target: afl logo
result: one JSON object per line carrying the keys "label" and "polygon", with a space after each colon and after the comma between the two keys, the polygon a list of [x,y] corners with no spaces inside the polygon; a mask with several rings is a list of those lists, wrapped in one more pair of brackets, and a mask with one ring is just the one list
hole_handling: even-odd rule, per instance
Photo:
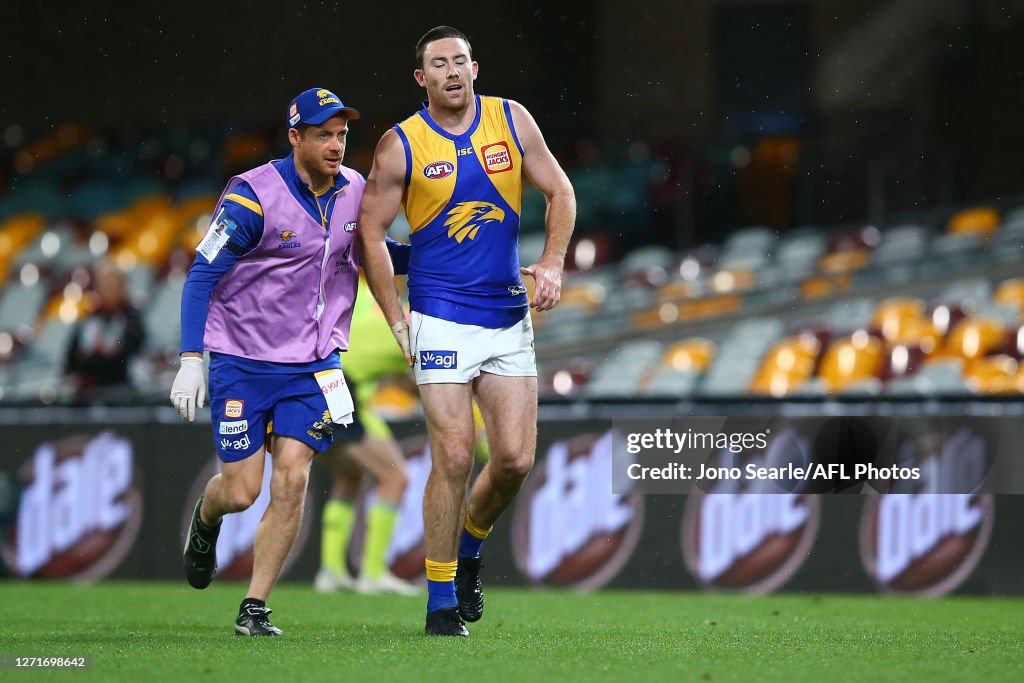
{"label": "afl logo", "polygon": [[453,174],[455,170],[454,166],[451,162],[445,161],[435,161],[424,167],[423,172],[424,176],[429,179],[440,179],[445,178]]}
{"label": "afl logo", "polygon": [[357,228],[357,221],[349,221],[345,223],[343,228],[345,233],[350,233],[354,232]]}
{"label": "afl logo", "polygon": [[621,495],[612,493],[612,435],[610,431],[603,434],[583,434],[565,441],[556,441],[549,448],[545,458],[526,482],[517,500],[512,522],[513,555],[518,569],[534,584],[589,590],[598,589],[613,580],[633,554],[642,531],[644,518],[643,497],[634,489]]}

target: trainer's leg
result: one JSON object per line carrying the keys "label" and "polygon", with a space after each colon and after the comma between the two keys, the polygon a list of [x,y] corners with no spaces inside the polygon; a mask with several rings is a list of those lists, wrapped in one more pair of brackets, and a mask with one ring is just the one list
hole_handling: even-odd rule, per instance
{"label": "trainer's leg", "polygon": [[264,473],[265,455],[265,448],[261,447],[258,451],[241,461],[221,463],[221,472],[213,476],[208,482],[205,488],[200,514],[201,521],[208,526],[217,526],[224,515],[243,511],[249,508],[260,495]]}
{"label": "trainer's leg", "polygon": [[291,549],[300,526],[311,464],[315,453],[311,447],[295,439],[274,435],[271,447],[273,470],[270,485],[270,502],[257,530],[254,546],[254,563],[253,572],[247,597],[266,601],[279,574],[285,559]]}
{"label": "trainer's leg", "polygon": [[479,406],[484,416],[490,451],[490,459],[476,479],[469,499],[468,516],[475,526],[483,530],[489,529],[513,501],[533,466],[536,448],[537,428],[537,379],[533,377],[507,377],[484,372],[476,380],[475,387]]}

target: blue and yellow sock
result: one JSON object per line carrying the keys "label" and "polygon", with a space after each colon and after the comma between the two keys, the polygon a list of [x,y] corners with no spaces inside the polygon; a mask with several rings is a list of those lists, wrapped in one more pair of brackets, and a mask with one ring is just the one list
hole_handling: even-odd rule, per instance
{"label": "blue and yellow sock", "polygon": [[467,513],[465,528],[462,533],[458,555],[459,557],[474,558],[480,557],[483,542],[492,531],[493,526],[486,529],[477,526]]}
{"label": "blue and yellow sock", "polygon": [[425,563],[426,568],[428,595],[427,614],[441,609],[457,607],[458,603],[455,592],[454,580],[457,567],[457,561],[447,562],[436,562],[426,558]]}

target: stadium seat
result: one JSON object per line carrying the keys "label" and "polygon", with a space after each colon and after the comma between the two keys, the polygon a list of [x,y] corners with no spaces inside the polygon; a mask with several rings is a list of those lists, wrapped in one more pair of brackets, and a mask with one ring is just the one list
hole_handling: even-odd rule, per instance
{"label": "stadium seat", "polygon": [[682,371],[699,374],[706,371],[714,357],[716,349],[714,342],[704,338],[694,337],[677,342],[669,346],[663,353],[661,363],[665,370]]}
{"label": "stadium seat", "polygon": [[994,207],[985,206],[983,207],[974,207],[962,210],[955,214],[949,221],[947,225],[947,231],[952,234],[979,234],[986,235],[995,231],[1000,223],[1000,214]]}
{"label": "stadium seat", "polygon": [[970,392],[962,377],[964,365],[963,359],[948,357],[928,362],[917,372],[912,375],[891,380],[885,386],[885,393],[897,396],[953,396],[960,395]]}
{"label": "stadium seat", "polygon": [[1019,364],[1017,360],[1007,355],[996,355],[975,360],[965,366],[964,377],[967,385],[974,393],[983,394],[1013,394],[1020,393],[1017,380],[1017,375],[1019,371]]}
{"label": "stadium seat", "polygon": [[904,225],[882,231],[880,244],[874,249],[871,255],[871,264],[885,266],[897,263],[913,261],[923,255],[927,250],[930,238],[930,232],[927,227],[916,225]]}
{"label": "stadium seat", "polygon": [[797,370],[786,371],[778,369],[774,369],[758,373],[749,387],[749,392],[756,395],[766,395],[780,398],[793,393],[802,385],[807,382],[809,375]]}
{"label": "stadium seat", "polygon": [[993,319],[972,317],[962,320],[953,327],[947,338],[943,349],[947,354],[961,357],[967,360],[974,360],[985,356],[1002,346],[1005,338],[1003,326]]}
{"label": "stadium seat", "polygon": [[629,342],[612,351],[597,368],[583,390],[584,394],[593,397],[617,397],[634,396],[638,394],[643,376],[658,360],[662,353],[662,345],[655,340],[642,339]]}
{"label": "stadium seat", "polygon": [[1005,280],[998,285],[993,295],[993,301],[996,303],[1016,306],[1020,315],[1024,316],[1024,277],[1018,277]]}
{"label": "stadium seat", "polygon": [[544,364],[539,368],[538,375],[541,379],[539,388],[542,396],[551,397],[566,397],[578,395],[589,380],[594,370],[594,363],[586,358],[579,357],[548,364]]}
{"label": "stadium seat", "polygon": [[884,382],[909,376],[915,373],[924,365],[926,354],[920,345],[896,344],[885,352],[884,360],[878,372],[878,378]]}
{"label": "stadium seat", "polygon": [[832,342],[823,356],[818,373],[831,392],[839,393],[848,385],[858,381],[876,377],[882,362],[882,343],[862,330]]}
{"label": "stadium seat", "polygon": [[873,325],[885,340],[891,341],[899,337],[906,329],[910,325],[922,319],[926,312],[926,303],[921,299],[916,297],[901,296],[889,298],[881,302],[875,310],[873,318]]}
{"label": "stadium seat", "polygon": [[832,305],[822,317],[822,321],[834,335],[848,334],[860,330],[870,330],[877,305],[874,299],[863,297],[856,297],[841,300]]}

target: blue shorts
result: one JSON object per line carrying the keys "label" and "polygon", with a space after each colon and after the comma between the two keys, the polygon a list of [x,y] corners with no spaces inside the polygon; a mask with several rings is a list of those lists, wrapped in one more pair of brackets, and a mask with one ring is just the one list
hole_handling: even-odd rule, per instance
{"label": "blue shorts", "polygon": [[293,438],[308,445],[318,452],[324,452],[332,443],[335,430],[344,428],[333,423],[323,394],[312,372],[305,368],[291,372],[286,371],[262,372],[212,355],[209,374],[210,406],[215,447],[221,462],[237,462],[254,454],[264,445],[269,423],[273,434]]}

